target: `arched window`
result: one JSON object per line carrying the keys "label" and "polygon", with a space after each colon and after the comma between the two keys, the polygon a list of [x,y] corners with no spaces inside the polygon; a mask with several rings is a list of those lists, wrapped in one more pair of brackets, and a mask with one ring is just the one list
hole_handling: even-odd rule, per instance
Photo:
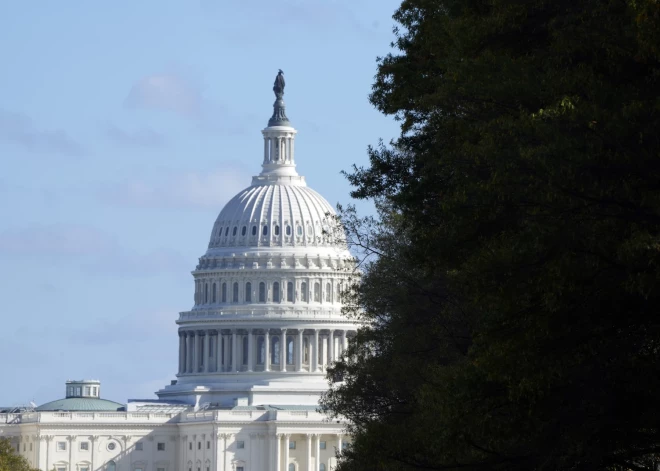
{"label": "arched window", "polygon": [[209,289],[208,283],[205,283],[204,290],[204,303],[208,303],[208,287]]}
{"label": "arched window", "polygon": [[287,225],[286,228],[286,235],[289,236],[291,235],[291,226]]}
{"label": "arched window", "polygon": [[330,282],[326,284],[325,297],[325,301],[327,302],[331,302],[332,291]]}
{"label": "arched window", "polygon": [[106,467],[106,471],[116,471],[116,465],[114,461],[111,461],[107,463]]}
{"label": "arched window", "polygon": [[234,282],[233,284],[232,301],[232,302],[237,303],[239,302],[239,286],[238,282]]}
{"label": "arched window", "polygon": [[215,303],[217,302],[217,287],[216,283],[213,283],[212,288],[212,302]]}
{"label": "arched window", "polygon": [[287,336],[286,341],[287,342],[286,359],[287,364],[292,365],[294,362],[294,337],[292,336]]}
{"label": "arched window", "polygon": [[274,282],[273,285],[273,293],[272,298],[273,302],[280,302],[280,286],[279,282]]}
{"label": "arched window", "polygon": [[275,236],[279,236],[280,234],[280,229],[278,225],[277,224],[274,228],[274,234]]}
{"label": "arched window", "polygon": [[268,234],[268,226],[266,225],[264,225],[262,229],[262,234],[263,236],[267,236]]}
{"label": "arched window", "polygon": [[248,361],[248,337],[244,335],[242,343],[242,365],[246,365]]}
{"label": "arched window", "polygon": [[229,226],[227,226],[225,230],[225,237],[228,235],[229,231]]}
{"label": "arched window", "polygon": [[245,226],[243,226],[241,230],[241,235],[244,236],[245,236],[247,231],[247,227]]}
{"label": "arched window", "polygon": [[260,282],[259,287],[259,302],[265,303],[266,301],[266,291],[265,284],[264,282]]}
{"label": "arched window", "polygon": [[320,302],[321,300],[321,294],[320,283],[316,282],[315,281],[314,288],[314,302]]}
{"label": "arched window", "polygon": [[294,300],[294,295],[293,282],[288,282],[287,285],[287,302],[293,302]]}
{"label": "arched window", "polygon": [[271,338],[271,364],[275,365],[279,365],[280,363],[280,340],[279,336],[276,336]]}
{"label": "arched window", "polygon": [[264,336],[259,336],[257,342],[257,348],[258,354],[257,363],[260,364],[264,364],[265,360],[265,341]]}
{"label": "arched window", "polygon": [[302,226],[298,225],[297,224],[296,231],[298,236],[302,236],[303,235],[303,231]]}
{"label": "arched window", "polygon": [[308,302],[308,297],[307,284],[306,282],[302,282],[301,285],[301,295],[300,297],[302,302]]}
{"label": "arched window", "polygon": [[257,233],[257,226],[255,225],[256,226],[252,226],[252,236],[255,236]]}
{"label": "arched window", "polygon": [[296,468],[294,463],[290,463],[288,467],[288,471],[296,471]]}
{"label": "arched window", "polygon": [[226,303],[227,301],[227,285],[226,283],[222,283],[221,302]]}
{"label": "arched window", "polygon": [[249,303],[252,302],[251,289],[251,283],[249,282],[246,283],[245,292],[245,302]]}
{"label": "arched window", "polygon": [[234,226],[232,233],[232,236],[236,236],[238,228],[236,227],[238,226]]}
{"label": "arched window", "polygon": [[336,289],[336,300],[337,302],[341,302],[341,285],[339,284],[337,284]]}
{"label": "arched window", "polygon": [[320,463],[319,467],[319,471],[326,471],[326,467],[324,463]]}

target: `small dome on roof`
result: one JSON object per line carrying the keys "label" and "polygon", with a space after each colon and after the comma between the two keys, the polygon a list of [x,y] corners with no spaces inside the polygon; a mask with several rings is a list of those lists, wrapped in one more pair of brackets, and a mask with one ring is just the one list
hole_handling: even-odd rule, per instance
{"label": "small dome on roof", "polygon": [[124,409],[124,404],[118,403],[113,401],[97,398],[64,398],[58,400],[52,401],[39,406],[35,409],[38,411],[120,411]]}

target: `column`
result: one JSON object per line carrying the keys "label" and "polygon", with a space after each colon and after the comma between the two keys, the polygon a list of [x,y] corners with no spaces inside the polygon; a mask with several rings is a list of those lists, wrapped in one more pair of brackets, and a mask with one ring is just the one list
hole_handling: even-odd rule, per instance
{"label": "column", "polygon": [[291,138],[290,147],[290,157],[291,163],[294,163],[294,146],[295,138],[293,137]]}
{"label": "column", "polygon": [[269,333],[269,329],[265,329],[264,340],[265,353],[264,364],[264,371],[270,371],[270,350]]}
{"label": "column", "polygon": [[247,371],[252,373],[253,369],[253,352],[254,348],[253,343],[253,330],[249,328],[248,333],[248,364]]}
{"label": "column", "polygon": [[207,373],[211,370],[209,369],[210,361],[210,335],[208,330],[204,331],[203,342],[203,360],[204,372]]}
{"label": "column", "polygon": [[310,353],[313,355],[313,363],[310,371],[314,372],[318,371],[319,367],[319,355],[320,351],[319,344],[319,329],[314,329],[314,339],[313,346],[311,346],[312,350]]}
{"label": "column", "polygon": [[184,360],[185,342],[185,338],[182,332],[180,330],[179,335],[179,366],[178,373],[182,375],[184,368]]}
{"label": "column", "polygon": [[231,349],[232,347],[231,364],[231,371],[233,372],[237,372],[238,359],[237,350],[237,333],[236,329],[232,329],[232,337],[231,335],[232,342]]}
{"label": "column", "polygon": [[268,158],[268,142],[269,142],[268,138],[264,138],[264,162],[267,162]]}
{"label": "column", "polygon": [[[100,436],[92,436],[90,437],[91,457],[91,464],[90,468],[94,470],[96,469],[95,464],[95,453],[96,443],[99,437]],[[49,468],[47,467],[47,469],[51,469]]]}
{"label": "column", "polygon": [[306,435],[307,453],[307,461],[306,459],[307,467],[307,471],[313,471],[312,460],[312,440],[313,436],[309,434]]}
{"label": "column", "polygon": [[229,360],[230,354],[230,336],[228,335],[223,335],[223,342],[224,340],[223,349],[223,371],[227,372],[229,369],[230,364]]}
{"label": "column", "polygon": [[304,350],[303,346],[304,342],[303,335],[303,329],[299,329],[298,334],[298,340],[297,371],[299,372],[303,371],[303,363],[304,357],[303,359]]}
{"label": "column", "polygon": [[199,360],[199,356],[198,352],[199,348],[199,336],[197,332],[191,332],[192,338],[192,365],[191,372],[196,373],[198,369]]}
{"label": "column", "polygon": [[313,434],[316,439],[316,442],[315,457],[316,455],[315,462],[316,467],[317,471],[320,466],[321,462],[320,449],[320,441],[321,435],[319,434]]}
{"label": "column", "polygon": [[342,355],[343,355],[347,348],[347,332],[346,330],[342,330],[341,333],[341,351]]}
{"label": "column", "polygon": [[215,355],[216,359],[215,364],[215,371],[218,372],[222,371],[222,364],[221,366],[222,358],[222,349],[221,334],[221,330],[217,330],[215,333]]}
{"label": "column", "polygon": [[282,329],[281,333],[280,348],[280,363],[281,361],[280,367],[280,371],[286,371],[286,359],[287,354],[286,335],[286,329]]}
{"label": "column", "polygon": [[275,457],[275,462],[276,464],[275,471],[281,471],[281,441],[282,435],[278,433],[275,437],[275,452],[276,450]]}
{"label": "column", "polygon": [[341,453],[342,451],[342,434],[337,434],[337,449],[338,453]]}
{"label": "column", "polygon": [[290,435],[285,433],[284,438],[284,471],[288,471],[289,459],[289,449]]}
{"label": "column", "polygon": [[335,349],[334,334],[334,330],[331,329],[329,332],[328,343],[328,365],[335,361]]}

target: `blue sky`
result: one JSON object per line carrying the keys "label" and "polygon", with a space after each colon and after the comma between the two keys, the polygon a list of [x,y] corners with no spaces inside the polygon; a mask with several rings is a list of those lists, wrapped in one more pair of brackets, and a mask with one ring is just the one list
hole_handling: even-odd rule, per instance
{"label": "blue sky", "polygon": [[378,57],[389,53],[396,0],[294,0],[108,1],[68,0],[60,2],[14,1],[0,1],[0,209],[0,300],[2,308],[0,350],[3,366],[0,406],[47,402],[63,396],[65,379],[93,378],[102,380],[102,396],[116,400],[150,396],[176,376],[178,348],[175,318],[193,304],[193,281],[190,272],[206,248],[213,223],[225,202],[259,172],[263,146],[260,133],[272,111],[272,83],[279,67],[285,71],[287,115],[299,132],[296,142],[297,171],[332,204],[349,202],[349,186],[339,171],[367,162],[366,146],[397,136],[398,127],[391,117],[382,116],[367,102]]}

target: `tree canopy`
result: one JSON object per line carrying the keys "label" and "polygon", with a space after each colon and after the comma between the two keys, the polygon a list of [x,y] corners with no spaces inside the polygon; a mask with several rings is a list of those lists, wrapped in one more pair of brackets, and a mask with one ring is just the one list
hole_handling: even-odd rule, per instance
{"label": "tree canopy", "polygon": [[0,471],[39,471],[30,467],[29,463],[25,458],[18,454],[9,439],[0,437]]}
{"label": "tree canopy", "polygon": [[352,241],[371,257],[364,263],[362,281],[353,290],[348,312],[367,323],[328,376],[342,379],[322,400],[326,411],[348,418],[353,442],[342,458],[339,470],[441,469],[482,470],[654,470],[660,449],[660,160],[660,1],[644,0],[405,0],[396,13],[394,52],[381,59],[370,99],[377,109],[401,121],[401,136],[391,143],[369,149],[369,164],[348,174],[354,197],[375,200],[379,213],[375,219],[361,219],[350,209],[342,215]]}

